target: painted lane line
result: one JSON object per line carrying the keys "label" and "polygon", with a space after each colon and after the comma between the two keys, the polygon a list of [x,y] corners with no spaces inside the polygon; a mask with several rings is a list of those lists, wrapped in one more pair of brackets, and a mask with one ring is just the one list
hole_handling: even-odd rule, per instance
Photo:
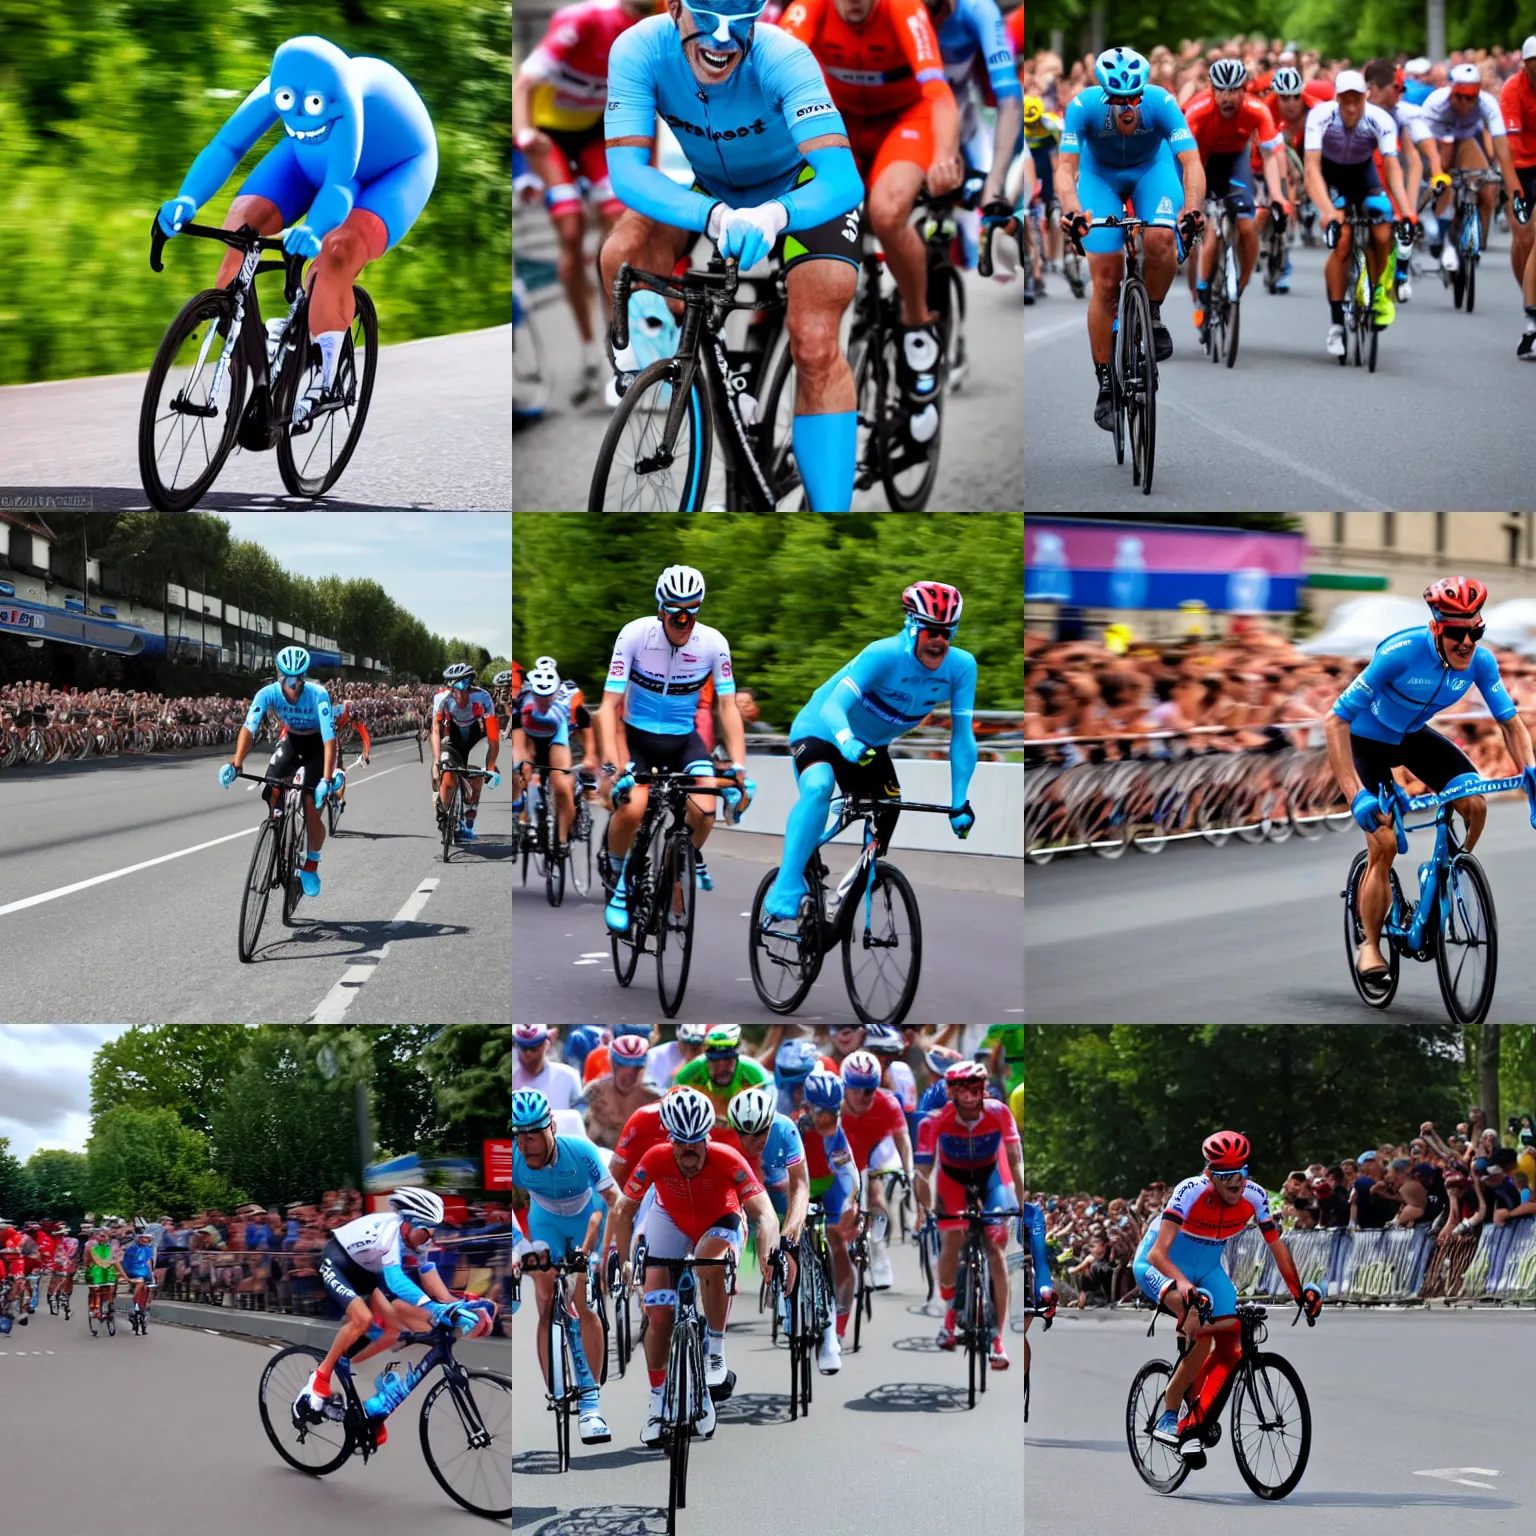
{"label": "painted lane line", "polygon": [[[378,949],[366,952],[348,967],[305,1022],[310,1023],[340,1023],[362,989],[389,953],[390,945],[386,943]],[[414,920],[423,909],[440,882],[437,877],[422,881],[390,922],[389,927],[398,927]]]}
{"label": "painted lane line", "polygon": [[[0,906],[0,917],[68,896],[101,884],[105,883],[254,834],[261,827],[259,822],[236,833],[230,834],[61,887]],[[395,768],[383,770],[357,782],[365,783],[410,765],[403,764]]]}

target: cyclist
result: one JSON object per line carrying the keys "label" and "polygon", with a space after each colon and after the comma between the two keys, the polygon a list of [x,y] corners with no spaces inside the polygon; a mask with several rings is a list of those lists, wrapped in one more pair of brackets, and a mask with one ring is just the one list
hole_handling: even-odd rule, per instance
{"label": "cyclist", "polygon": [[861,1218],[859,1167],[841,1121],[846,1097],[842,1079],[834,1072],[817,1069],[805,1078],[803,1099],[797,1115],[806,1154],[810,1198],[821,1201],[826,1218],[825,1237],[832,1262],[836,1320],[821,1339],[817,1365],[822,1374],[835,1374],[840,1367],[841,1343],[851,1316],[857,1282],[847,1245],[858,1237]]}
{"label": "cyclist", "polygon": [[865,1180],[865,1205],[870,1217],[870,1285],[875,1290],[889,1289],[894,1280],[887,1242],[889,1222],[885,1184],[877,1175],[900,1168],[910,1184],[913,1178],[913,1151],[901,1102],[895,1093],[880,1087],[883,1065],[871,1051],[854,1051],[842,1064],[841,1073],[845,1094],[841,1125],[852,1149],[861,1178]]}
{"label": "cyclist", "polygon": [[690,1061],[702,1054],[709,1027],[703,1024],[679,1024],[677,1028],[675,1041],[659,1043],[650,1049],[647,1059],[647,1077],[658,1087],[664,1091],[673,1085],[678,1071]]}
{"label": "cyclist", "polygon": [[[1377,796],[1382,785],[1392,782],[1394,767],[1403,766],[1437,793],[1479,780],[1476,768],[1459,747],[1428,725],[1434,716],[1460,702],[1469,685],[1475,685],[1499,725],[1507,752],[1529,783],[1536,784],[1532,741],[1504,686],[1494,654],[1478,645],[1486,630],[1481,615],[1488,593],[1483,581],[1449,576],[1424,589],[1432,620],[1426,626],[1394,632],[1379,644],[1369,665],[1341,693],[1327,719],[1325,732],[1329,761],[1357,823],[1366,834],[1370,861],[1359,888],[1358,905],[1365,936],[1355,962],[1362,981],[1381,982],[1389,972],[1380,948],[1381,927],[1391,904],[1390,871],[1397,852],[1396,836]],[[1452,802],[1467,826],[1463,848],[1475,848],[1487,815],[1483,796],[1468,795]]]}
{"label": "cyclist", "polygon": [[[757,1257],[765,1275],[780,1239],[779,1225],[770,1200],[745,1157],[730,1147],[709,1139],[716,1118],[713,1104],[699,1091],[681,1087],[663,1099],[658,1110],[669,1144],[653,1146],[634,1164],[612,1214],[610,1242],[624,1257],[623,1274],[626,1286],[634,1281],[630,1255],[635,1217],[645,1196],[654,1187],[656,1200],[643,1221],[647,1250],[653,1259],[680,1259],[691,1252],[702,1258],[721,1258],[729,1250],[740,1256],[749,1220],[755,1225]],[[642,1443],[657,1445],[664,1430],[664,1387],[677,1293],[671,1272],[663,1268],[648,1268],[644,1281],[648,1327],[643,1339],[651,1391]],[[699,1298],[707,1324],[705,1386],[730,1388],[731,1376],[725,1363],[724,1340],[729,1308],[723,1269],[711,1267],[697,1272]],[[699,1405],[698,1431],[706,1439],[714,1433],[716,1418],[711,1392],[706,1390]]]}
{"label": "cyclist", "polygon": [[[327,831],[319,811],[334,788],[338,748],[330,699],[325,687],[308,677],[312,658],[305,648],[293,644],[280,650],[275,659],[278,678],[255,693],[238,736],[232,760],[219,769],[219,783],[226,789],[233,785],[255,740],[255,735],[269,712],[276,715],[285,731],[268,762],[267,776],[291,782],[302,770],[307,839],[300,880],[306,897],[319,896],[322,882],[317,868]],[[268,784],[262,792],[269,806],[276,808],[281,790]]]}
{"label": "cyclist", "polygon": [[91,1239],[85,1250],[84,1259],[88,1285],[88,1303],[91,1317],[101,1320],[103,1316],[103,1307],[114,1294],[117,1281],[122,1271],[113,1247],[104,1226],[97,1224],[91,1229]]}
{"label": "cyclist", "polygon": [[445,816],[454,781],[461,778],[462,824],[455,840],[472,842],[478,839],[475,823],[481,791],[487,780],[459,773],[469,766],[470,753],[481,739],[488,741],[486,767],[492,788],[500,783],[496,767],[499,750],[500,731],[492,698],[484,689],[475,686],[475,670],[465,662],[448,665],[442,676],[446,686],[434,696],[431,712],[431,745],[440,816]]}
{"label": "cyclist", "polygon": [[515,1052],[512,1081],[513,1090],[536,1089],[544,1093],[556,1109],[581,1109],[584,1105],[582,1079],[576,1069],[567,1062],[550,1060],[547,1054],[552,1032],[545,1025],[518,1024],[512,1029]]}
{"label": "cyclist", "polygon": [[[514,1139],[512,1183],[529,1194],[528,1235],[534,1248],[562,1257],[573,1252],[583,1258],[602,1252],[601,1235],[610,1218],[617,1193],[616,1183],[589,1140],[555,1134],[553,1111],[545,1094],[526,1088],[513,1094],[512,1111]],[[600,1410],[600,1392],[590,1362],[602,1363],[606,1346],[602,1324],[591,1308],[587,1286],[579,1276],[570,1289],[575,1310],[562,1320],[569,1339],[580,1399],[579,1433],[584,1444],[607,1443],[612,1436]],[[555,1300],[555,1277],[547,1271],[533,1270],[539,1317],[539,1359],[546,1381],[549,1377],[549,1326]]]}
{"label": "cyclist", "polygon": [[[527,763],[541,770],[556,808],[557,835],[562,858],[576,809],[572,777],[571,728],[583,732],[584,762],[589,765],[596,759],[592,735],[592,720],[579,687],[569,680],[562,680],[552,658],[540,658],[549,666],[537,665],[527,678],[514,707],[512,726],[512,750],[517,776],[513,794],[521,796],[532,773]],[[528,813],[526,802],[522,813],[525,826]],[[550,773],[551,768],[568,771]]]}
{"label": "cyclist", "polygon": [[[697,621],[707,588],[699,570],[675,564],[662,572],[655,585],[657,616],[639,618],[625,625],[616,638],[597,722],[603,774],[612,782],[614,809],[607,826],[609,852],[618,867],[616,886],[604,912],[608,928],[621,933],[629,928],[626,875],[628,859],[649,799],[649,788],[633,784],[633,771],[665,770],[714,777],[714,765],[695,727],[694,699],[706,676],[714,680],[722,731],[738,786],[745,778],[745,733],[736,700],[729,644],[722,633]],[[687,823],[695,846],[701,854],[714,823],[715,796],[688,797]],[[696,872],[702,889],[712,889],[712,881],[701,858]],[[751,798],[744,795],[738,814],[744,812]],[[616,763],[627,765],[620,776]]]}
{"label": "cyclist", "polygon": [[[1035,94],[1023,97],[1022,118],[1024,143],[1034,175],[1034,185],[1027,198],[1030,203],[1037,201],[1049,217],[1056,207],[1055,172],[1064,125],[1059,114],[1047,111],[1043,99]],[[1053,220],[1045,231],[1044,250],[1037,244],[1030,250],[1036,294],[1044,297],[1043,264],[1060,258],[1061,226]]]}
{"label": "cyclist", "polygon": [[80,1253],[80,1243],[69,1231],[64,1222],[54,1222],[55,1246],[51,1278],[49,1284],[50,1310],[57,1311],[54,1299],[61,1294],[67,1296],[72,1294]]}
{"label": "cyclist", "polygon": [[[988,1211],[1021,1209],[1024,1184],[1019,1133],[1007,1106],[987,1096],[988,1072],[981,1062],[961,1061],[945,1072],[950,1101],[921,1121],[915,1154],[917,1202],[921,1209],[945,1212],[937,1218],[941,1239],[938,1268],[940,1294],[947,1308],[937,1339],[940,1349],[955,1349],[957,1318],[954,1306],[960,1254],[967,1228],[961,1214],[972,1196]],[[996,1327],[987,1360],[993,1370],[1005,1370],[1010,1365],[1001,1330],[1009,1314],[1006,1261],[1007,1222],[996,1217],[985,1227]],[[999,1160],[1004,1156],[1012,1189],[1005,1189]]]}
{"label": "cyclist", "polygon": [[803,1038],[784,1042],[779,1046],[774,1061],[773,1076],[779,1111],[787,1115],[798,1115],[804,1102],[806,1081],[814,1071],[835,1072],[833,1063],[820,1056],[812,1042]]}
{"label": "cyclist", "polygon": [[[957,838],[965,839],[976,819],[966,794],[978,756],[972,722],[977,666],[972,654],[952,646],[964,603],[958,589],[945,583],[920,580],[901,594],[906,623],[898,634],[872,643],[818,688],[793,721],[790,737],[799,797],[788,816],[781,866],[761,906],[764,922],[795,918],[808,891],[805,868],[827,823],[834,787],[846,795],[898,799],[901,787],[887,745],[948,702],[950,715],[951,828]],[[879,854],[885,855],[900,812],[882,809],[874,815]]]}
{"label": "cyclist", "polygon": [[643,1105],[657,1101],[663,1094],[646,1078],[647,1038],[633,1033],[617,1034],[607,1052],[610,1070],[586,1081],[584,1087],[587,1103],[585,1123],[588,1136],[595,1145],[612,1149],[617,1147],[620,1135],[631,1114]]}
{"label": "cyclist", "polygon": [[[1058,1295],[1052,1287],[1048,1253],[1045,1240],[1044,1213],[1038,1204],[1025,1200],[1022,1207],[1023,1237],[1030,1251],[1035,1294],[1034,1298],[1035,1306],[1046,1313],[1048,1320],[1054,1316]],[[1031,1350],[1028,1335],[1033,1319],[1033,1312],[1025,1312],[1022,1350],[1023,1373],[1027,1381],[1030,1372]]]}
{"label": "cyclist", "polygon": [[[1323,1297],[1315,1287],[1303,1288],[1293,1259],[1273,1220],[1265,1190],[1247,1177],[1251,1146],[1243,1133],[1223,1130],[1210,1135],[1202,1144],[1205,1171],[1176,1185],[1158,1223],[1144,1234],[1132,1264],[1139,1288],[1155,1304],[1166,1304],[1190,1345],[1170,1379],[1164,1409],[1152,1433],[1160,1442],[1177,1447],[1182,1457],[1202,1466],[1204,1458],[1197,1428],[1218,1408],[1222,1390],[1240,1351],[1235,1289],[1221,1262],[1225,1243],[1255,1221],[1291,1294],[1316,1317]],[[1195,1304],[1197,1289],[1210,1296],[1214,1322],[1202,1332]],[[1178,1413],[1187,1393],[1191,1396],[1191,1414],[1182,1422]]]}
{"label": "cyclist", "polygon": [[674,1080],[676,1085],[701,1090],[715,1107],[717,1118],[723,1121],[731,1098],[746,1088],[766,1085],[770,1074],[753,1058],[741,1054],[741,1026],[732,1024],[712,1026],[706,1034],[704,1058],[691,1061],[678,1070]]}
{"label": "cyclist", "polygon": [[338,710],[333,701],[333,722],[337,735],[336,772],[336,792],[338,799],[344,801],[346,793],[346,782],[344,752],[341,739],[343,730],[348,727],[356,731],[362,742],[361,762],[366,766],[371,763],[371,739],[368,727],[354,708],[354,700],[343,699]]}
{"label": "cyclist", "polygon": [[133,1284],[133,1310],[147,1317],[156,1287],[154,1238],[147,1222],[141,1216],[133,1219],[134,1241],[123,1248],[121,1263],[123,1277]]}
{"label": "cyclist", "polygon": [[[320,1365],[312,1372],[293,1403],[294,1416],[321,1414],[331,1393],[331,1374],[345,1352],[353,1369],[367,1358],[398,1348],[401,1330],[448,1323],[466,1337],[489,1333],[492,1318],[454,1296],[445,1285],[427,1251],[437,1230],[447,1222],[442,1198],[431,1190],[408,1186],[394,1190],[387,1199],[391,1209],[369,1214],[335,1228],[319,1258],[318,1272],[323,1285],[343,1311],[341,1325]],[[388,1371],[375,1381],[375,1392],[364,1404],[370,1419],[383,1420],[404,1398],[396,1392],[401,1379]],[[419,1288],[403,1267],[406,1256],[414,1256],[421,1283]],[[350,1349],[367,1334],[373,1340],[355,1354]],[[384,1424],[375,1427],[380,1446],[388,1439]]]}

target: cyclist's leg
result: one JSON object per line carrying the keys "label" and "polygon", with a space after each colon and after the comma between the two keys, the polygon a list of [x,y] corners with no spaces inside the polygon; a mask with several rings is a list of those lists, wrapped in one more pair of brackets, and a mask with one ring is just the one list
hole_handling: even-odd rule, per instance
{"label": "cyclist's leg", "polygon": [[806,893],[805,866],[824,831],[834,791],[847,768],[836,745],[819,737],[801,736],[791,746],[799,797],[788,815],[784,838],[784,848],[778,875],[763,902],[764,915],[785,919],[795,916],[801,899]]}
{"label": "cyclist's leg", "polygon": [[[575,803],[572,774],[568,772],[551,774],[551,788],[555,804],[558,840],[563,846],[568,839],[575,812]],[[549,749],[549,761],[552,768],[571,769],[572,755],[568,745],[551,741]]]}

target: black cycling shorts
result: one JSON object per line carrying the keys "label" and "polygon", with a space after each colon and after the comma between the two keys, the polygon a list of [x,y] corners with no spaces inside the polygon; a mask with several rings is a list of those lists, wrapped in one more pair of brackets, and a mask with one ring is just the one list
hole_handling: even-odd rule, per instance
{"label": "black cycling shorts", "polygon": [[449,718],[446,737],[440,740],[439,762],[442,769],[450,771],[468,766],[470,753],[474,746],[486,735],[484,721],[476,718],[465,728]]}
{"label": "black cycling shorts", "polygon": [[1350,745],[1354,765],[1363,785],[1374,794],[1382,784],[1391,781],[1393,767],[1404,766],[1438,794],[1457,775],[1478,772],[1463,751],[1446,737],[1428,727],[1407,734],[1397,745],[1350,733]]}
{"label": "black cycling shorts", "polygon": [[268,775],[290,780],[302,765],[306,788],[311,792],[324,776],[324,745],[318,732],[297,733],[290,732],[280,740],[269,762]]}
{"label": "black cycling shorts", "polygon": [[625,737],[630,757],[638,771],[665,770],[678,773],[685,772],[691,763],[712,764],[711,754],[700,735],[694,731],[685,736],[654,733],[626,725]]}
{"label": "black cycling shorts", "polygon": [[[835,744],[819,737],[804,737],[791,742],[791,751],[797,782],[801,773],[814,763],[823,762],[831,764],[838,787],[845,795],[871,797],[878,799],[900,799],[901,787],[887,747],[879,746],[869,764],[863,767],[847,762]],[[879,854],[884,857],[900,813],[894,810],[877,810],[875,820]]]}

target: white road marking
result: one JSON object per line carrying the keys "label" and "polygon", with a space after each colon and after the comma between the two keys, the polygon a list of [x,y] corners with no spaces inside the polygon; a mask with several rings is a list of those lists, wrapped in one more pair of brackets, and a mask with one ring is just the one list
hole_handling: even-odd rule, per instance
{"label": "white road marking", "polygon": [[572,963],[578,966],[588,966],[597,965],[601,963],[598,959],[579,959]]}
{"label": "white road marking", "polygon": [[[390,947],[387,942],[377,950],[366,952],[343,972],[341,977],[305,1022],[310,1023],[339,1023],[354,1003],[363,986],[387,956]],[[438,878],[424,879],[390,922],[390,926],[398,926],[413,920],[419,915],[440,882]]]}
{"label": "white road marking", "polygon": [[[259,822],[238,832],[190,846],[176,851],[0,906],[0,917],[76,893],[255,833],[260,827]],[[404,764],[372,774],[364,779],[354,781],[349,778],[348,783],[365,783],[410,765]]]}
{"label": "white road marking", "polygon": [[1479,1481],[1465,1475],[1471,1473],[1483,1477],[1496,1477],[1500,1475],[1497,1469],[1489,1469],[1474,1467],[1429,1469],[1416,1471],[1413,1475],[1435,1478],[1465,1486],[1492,1489],[1497,1486],[1492,1483]]}

